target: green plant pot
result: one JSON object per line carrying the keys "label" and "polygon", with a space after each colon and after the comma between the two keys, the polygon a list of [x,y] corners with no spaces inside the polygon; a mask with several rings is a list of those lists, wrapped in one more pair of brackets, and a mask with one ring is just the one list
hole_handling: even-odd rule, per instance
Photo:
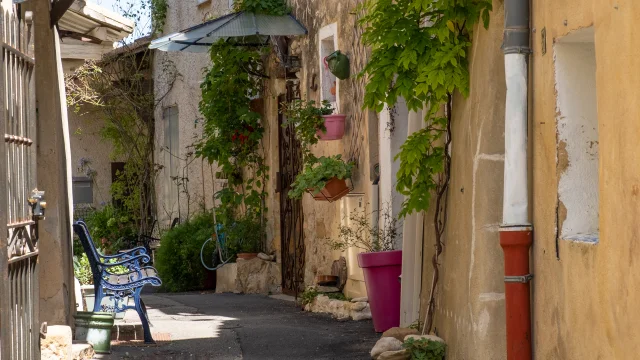
{"label": "green plant pot", "polygon": [[105,354],[111,353],[111,334],[114,323],[114,317],[112,313],[79,312],[74,316],[75,322],[76,340],[88,342],[92,344],[96,353]]}

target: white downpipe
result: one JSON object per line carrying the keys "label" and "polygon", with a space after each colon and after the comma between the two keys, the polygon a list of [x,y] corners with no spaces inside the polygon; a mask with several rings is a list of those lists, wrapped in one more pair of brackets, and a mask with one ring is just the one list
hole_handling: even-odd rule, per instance
{"label": "white downpipe", "polygon": [[504,185],[503,214],[503,226],[529,225],[528,194],[528,168],[527,147],[528,125],[527,121],[528,113],[528,96],[527,75],[528,71],[526,59],[526,54],[505,54],[506,89],[507,87],[506,102],[505,131],[505,162]]}
{"label": "white downpipe", "polygon": [[[404,219],[403,228],[403,240],[401,296],[401,317],[400,326],[407,327],[414,323],[420,316],[420,297],[422,281],[422,269],[423,229],[424,215],[422,211],[408,216]],[[422,128],[425,124],[422,111],[416,112],[409,112],[407,134],[410,135]]]}

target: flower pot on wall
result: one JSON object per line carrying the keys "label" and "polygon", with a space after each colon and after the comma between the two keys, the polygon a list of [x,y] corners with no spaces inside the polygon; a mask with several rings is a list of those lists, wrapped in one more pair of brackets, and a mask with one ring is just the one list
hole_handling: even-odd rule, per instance
{"label": "flower pot on wall", "polygon": [[398,327],[400,324],[400,311],[401,285],[399,280],[402,270],[402,250],[368,253],[362,253],[358,255],[358,264],[363,270],[374,326],[376,332],[383,332],[393,327]]}
{"label": "flower pot on wall", "polygon": [[330,179],[325,186],[318,194],[314,195],[314,199],[317,201],[328,201],[332,202],[340,199],[348,194],[350,190],[347,185],[345,179],[340,179],[333,177],[335,178]]}
{"label": "flower pot on wall", "polygon": [[326,133],[321,130],[317,130],[317,134],[321,140],[325,141],[336,140],[342,139],[344,135],[345,131],[345,125],[346,115],[340,114],[336,114],[332,115],[322,115],[325,120]]}

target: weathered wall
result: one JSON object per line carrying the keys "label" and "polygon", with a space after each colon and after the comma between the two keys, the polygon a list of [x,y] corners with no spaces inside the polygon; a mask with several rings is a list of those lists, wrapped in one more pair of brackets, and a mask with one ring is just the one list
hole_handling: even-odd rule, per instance
{"label": "weathered wall", "polygon": [[[486,31],[482,26],[476,27],[470,52],[470,95],[466,99],[459,94],[454,95],[452,121],[452,173],[448,202],[448,221],[446,230],[444,251],[440,259],[440,279],[437,292],[435,332],[448,343],[448,359],[506,359],[503,270],[503,257],[499,242],[498,230],[502,215],[502,195],[504,156],[504,108],[505,96],[503,55],[501,49],[504,10],[502,1],[496,0],[493,4],[490,27]],[[423,245],[424,261],[421,302],[421,321],[424,321],[425,311],[429,298],[433,275],[431,259],[434,251],[433,212],[425,214],[425,237]]]}
{"label": "weathered wall", "polygon": [[[201,95],[200,85],[203,78],[203,72],[210,64],[209,55],[183,52],[166,52],[156,51],[154,58],[154,88],[158,104],[155,111],[156,127],[156,162],[166,166],[166,152],[163,148],[165,144],[163,110],[177,105],[179,113],[179,154],[172,154],[180,159],[178,172],[180,177],[188,178],[188,184],[180,189],[180,212],[176,201],[171,201],[165,195],[166,182],[177,188],[177,183],[171,180],[166,168],[160,170],[156,184],[158,218],[162,227],[167,227],[172,219],[179,216],[184,219],[188,216],[202,210],[204,204],[209,210],[213,203],[213,172],[207,162],[200,159],[195,159],[193,145],[201,137],[203,120],[199,110]],[[199,6],[195,2],[183,1],[173,1],[168,9],[164,35],[199,24],[207,19],[219,16],[230,11],[228,0],[214,0]]]}
{"label": "weathered wall", "polygon": [[[349,277],[346,290],[347,296],[366,296],[361,270],[357,266],[357,251],[349,251],[344,254],[332,251],[324,240],[337,237],[339,224],[347,214],[347,209],[365,206],[369,200],[371,181],[370,170],[371,166],[369,149],[370,145],[369,124],[377,121],[375,115],[361,109],[364,92],[364,82],[353,77],[339,82],[338,99],[339,107],[338,112],[347,115],[345,136],[341,141],[321,142],[312,150],[318,156],[329,156],[342,153],[344,159],[355,161],[357,165],[353,178],[353,196],[334,203],[316,202],[307,194],[303,199],[305,248],[305,285],[314,285],[316,275],[330,274],[333,261],[344,255],[347,260]],[[367,52],[362,46],[359,39],[360,34],[356,24],[356,16],[352,14],[356,1],[342,1],[336,0],[317,2],[295,0],[291,2],[294,16],[309,30],[308,36],[299,37],[291,47],[293,53],[300,56],[303,64],[302,70],[298,73],[302,99],[320,101],[320,91],[311,89],[314,76],[319,77],[320,68],[318,31],[322,28],[336,22],[337,30],[338,48],[350,57],[352,76],[360,71],[366,61]],[[278,135],[275,98],[284,91],[284,84],[272,86],[272,96],[265,100],[269,118],[270,153],[273,187],[278,166],[277,139]],[[270,207],[274,225],[273,248],[279,249],[281,240],[279,225],[279,195],[272,197]],[[373,139],[376,147],[377,139]]]}
{"label": "weathered wall", "polygon": [[[640,14],[640,3],[632,0],[606,1],[533,1],[533,28],[537,29],[533,37],[533,117],[531,123],[533,143],[534,238],[534,341],[537,359],[634,359],[640,351],[640,333],[633,330],[640,317],[635,308],[640,299],[638,273],[640,269],[638,243],[640,236],[638,197],[640,193],[640,169],[637,136],[640,131],[637,85],[640,81],[640,76],[637,71],[639,50],[634,46]],[[556,190],[560,174],[556,161],[560,155],[557,151],[555,72],[553,45],[557,39],[575,30],[593,25],[595,30],[597,104],[600,158],[599,174],[600,210],[598,244],[588,244],[558,238],[558,220],[563,221]],[[541,31],[546,28],[546,54],[542,54]]]}
{"label": "weathered wall", "polygon": [[[103,204],[111,202],[111,195],[110,191],[111,181],[111,159],[112,145],[99,134],[104,124],[101,115],[95,108],[88,111],[84,106],[80,113],[75,113],[73,108],[68,110],[69,120],[73,177],[87,177],[87,173],[89,169],[95,171],[93,178],[93,207],[101,207]],[[80,165],[83,158],[90,162],[83,169]]]}

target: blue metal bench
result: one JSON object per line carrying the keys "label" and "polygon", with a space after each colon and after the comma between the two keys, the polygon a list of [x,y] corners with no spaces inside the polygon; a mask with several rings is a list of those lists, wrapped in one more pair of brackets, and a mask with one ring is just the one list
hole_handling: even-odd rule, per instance
{"label": "blue metal bench", "polygon": [[[150,266],[143,266],[152,260],[144,247],[139,247],[110,256],[99,254],[89,233],[87,225],[82,220],[73,224],[74,231],[79,238],[89,260],[93,274],[95,294],[94,312],[100,312],[103,298],[108,297],[114,300],[114,309],[107,309],[116,312],[123,312],[129,309],[135,309],[139,316],[143,326],[145,343],[154,343],[150,330],[146,309],[140,295],[142,289],[145,285],[160,286],[161,282],[156,269]],[[119,274],[109,271],[118,266],[123,266],[127,269],[126,273]],[[135,306],[130,306],[124,303],[129,297],[133,297]]]}

